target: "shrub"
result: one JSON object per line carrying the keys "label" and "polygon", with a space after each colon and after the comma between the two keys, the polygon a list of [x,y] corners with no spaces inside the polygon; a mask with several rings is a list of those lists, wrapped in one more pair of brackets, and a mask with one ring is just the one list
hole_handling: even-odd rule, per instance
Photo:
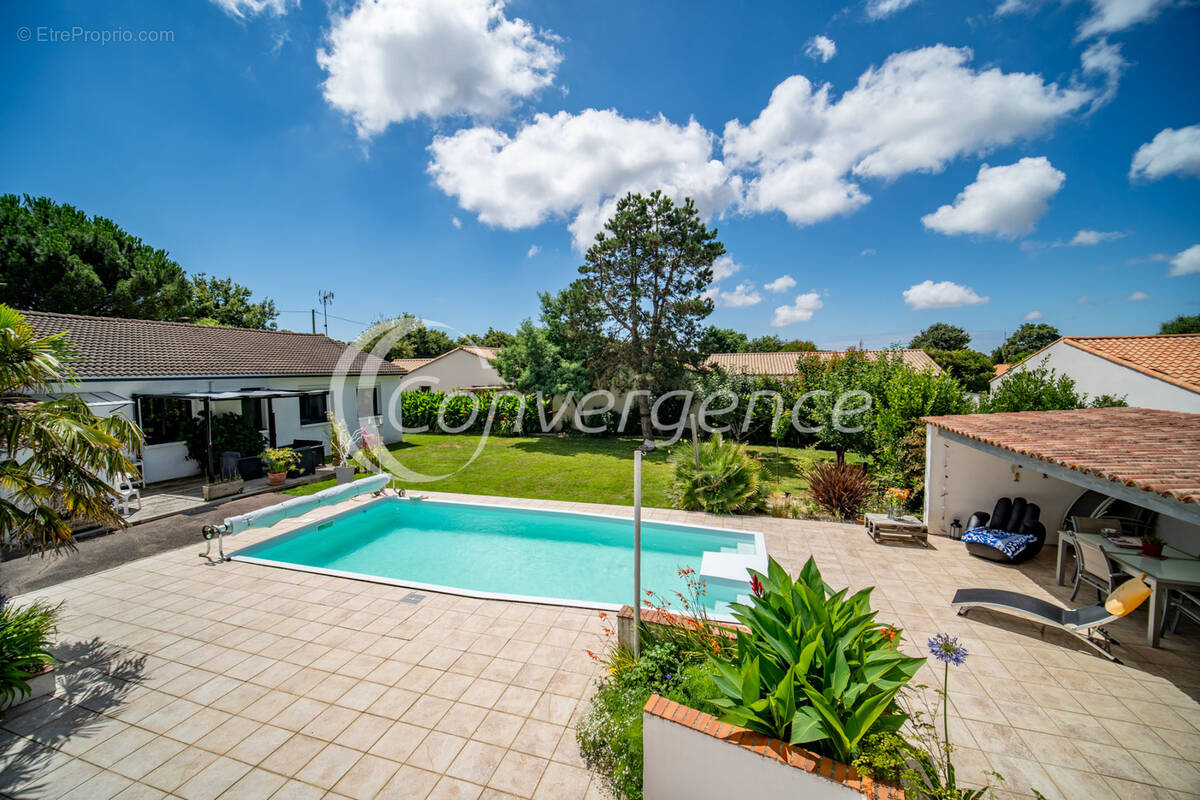
{"label": "shrub", "polygon": [[805,471],[804,476],[809,485],[814,502],[820,507],[844,519],[853,519],[858,515],[873,490],[873,483],[863,467],[845,462],[815,462]]}
{"label": "shrub", "polygon": [[669,695],[681,681],[680,669],[683,665],[683,652],[675,642],[663,641],[651,645],[643,650],[640,659],[634,660],[626,653],[611,662],[609,678],[600,684],[587,713],[576,727],[576,736],[584,762],[600,779],[614,796],[628,800],[639,800],[642,796],[642,779],[643,759],[642,736],[643,707],[651,694]]}
{"label": "shrub", "polygon": [[925,660],[904,655],[895,646],[901,632],[878,624],[869,603],[870,587],[847,597],[847,589],[835,592],[825,584],[813,559],[809,559],[796,582],[771,558],[767,575],[751,571],[758,583],[749,604],[732,604],[732,614],[749,632],[738,632],[735,656],[730,662],[716,656],[711,659],[718,673],[714,680],[720,696],[711,701],[722,710],[721,720],[794,744],[804,744],[847,764],[858,754],[860,742],[869,734],[898,731],[908,717],[895,702],[898,694]]}
{"label": "shrub", "polygon": [[31,692],[27,680],[47,665],[55,662],[48,649],[56,632],[56,625],[59,608],[43,602],[35,602],[27,606],[17,607],[10,603],[7,597],[0,596],[0,700],[6,704]]}
{"label": "shrub", "polygon": [[698,470],[691,449],[676,456],[675,481],[670,494],[676,508],[720,514],[750,513],[763,510],[770,487],[763,478],[760,465],[741,444],[725,441],[720,433],[715,433],[710,440],[700,446]]}
{"label": "shrub", "polygon": [[[215,464],[223,451],[235,451],[240,453],[241,457],[251,457],[259,455],[267,445],[266,440],[250,419],[238,413],[229,412],[214,415],[212,421],[212,453]],[[190,459],[203,464],[207,451],[207,435],[205,423],[205,415],[202,411],[198,416],[185,418],[182,428],[182,434]]]}

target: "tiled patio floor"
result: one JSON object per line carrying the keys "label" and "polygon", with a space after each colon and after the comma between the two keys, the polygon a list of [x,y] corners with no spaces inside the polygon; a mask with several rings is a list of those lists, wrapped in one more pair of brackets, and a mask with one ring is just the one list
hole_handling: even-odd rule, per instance
{"label": "tiled patio floor", "polygon": [[[579,760],[571,725],[585,706],[597,668],[583,651],[600,643],[598,618],[588,611],[424,593],[417,603],[407,589],[240,563],[213,565],[198,557],[200,543],[31,594],[66,602],[59,649],[65,661],[57,696],[0,718],[0,792],[12,797],[355,798],[597,798],[603,795]],[[1032,786],[1049,798],[1196,797],[1200,792],[1200,646],[1194,638],[1168,637],[1159,651],[1143,648],[1144,612],[1114,627],[1125,666],[1113,665],[1055,632],[985,612],[957,618],[947,601],[958,586],[996,586],[1065,601],[1066,591],[1052,586],[1053,549],[1019,570],[969,558],[958,544],[935,538],[932,547],[875,544],[856,526],[770,519],[724,519],[650,509],[645,517],[763,530],[771,552],[793,571],[814,554],[831,585],[878,586],[873,598],[883,620],[901,625],[914,643],[939,630],[960,635],[972,652],[966,664],[952,675],[956,761],[965,775],[996,769],[1014,794],[1029,795]],[[528,501],[538,507],[623,513],[623,509]],[[237,537],[238,546],[284,531],[282,526]],[[928,668],[920,679],[936,686],[940,674]],[[305,518],[332,515],[336,506]]]}

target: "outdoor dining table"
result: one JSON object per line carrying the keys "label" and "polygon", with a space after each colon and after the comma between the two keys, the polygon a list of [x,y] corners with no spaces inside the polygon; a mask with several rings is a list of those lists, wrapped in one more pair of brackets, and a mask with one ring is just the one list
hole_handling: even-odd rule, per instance
{"label": "outdoor dining table", "polygon": [[[1131,577],[1146,573],[1146,581],[1152,590],[1149,602],[1147,644],[1152,647],[1159,646],[1166,591],[1170,589],[1200,588],[1200,559],[1170,546],[1164,546],[1162,559],[1144,555],[1137,549],[1121,547],[1107,540],[1103,535],[1088,533],[1074,533],[1076,538],[1090,542],[1100,547],[1109,559]],[[1059,585],[1063,584],[1065,555],[1060,541],[1056,571],[1056,580]]]}

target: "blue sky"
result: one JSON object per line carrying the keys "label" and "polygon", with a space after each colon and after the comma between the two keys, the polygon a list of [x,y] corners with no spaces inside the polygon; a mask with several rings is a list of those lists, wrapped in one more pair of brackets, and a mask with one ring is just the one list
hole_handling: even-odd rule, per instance
{"label": "blue sky", "polygon": [[[109,217],[174,256],[189,271],[228,275],[277,301],[283,326],[304,330],[319,289],[334,290],[330,334],[348,339],[381,314],[414,313],[465,332],[510,328],[538,311],[536,292],[561,288],[575,277],[584,243],[620,192],[657,187],[697,197],[729,250],[712,324],[812,340],[827,347],[900,341],[936,320],[965,326],[987,350],[1030,315],[1076,335],[1154,332],[1163,319],[1200,312],[1200,194],[1200,5],[1170,0],[991,0],[974,4],[937,0],[857,0],[851,3],[589,2],[430,0],[296,4],[287,0],[5,4],[0,182],[3,191],[47,195]],[[46,41],[73,28],[136,37],[143,31],[171,31],[171,42]]]}

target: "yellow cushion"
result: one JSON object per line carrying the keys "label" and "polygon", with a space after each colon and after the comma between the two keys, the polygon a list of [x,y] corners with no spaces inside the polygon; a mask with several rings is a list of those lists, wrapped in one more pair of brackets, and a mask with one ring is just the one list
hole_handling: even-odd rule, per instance
{"label": "yellow cushion", "polygon": [[1109,595],[1105,602],[1105,608],[1111,614],[1122,617],[1126,616],[1141,605],[1150,595],[1153,590],[1143,581],[1147,574],[1143,572],[1135,578],[1125,582]]}

